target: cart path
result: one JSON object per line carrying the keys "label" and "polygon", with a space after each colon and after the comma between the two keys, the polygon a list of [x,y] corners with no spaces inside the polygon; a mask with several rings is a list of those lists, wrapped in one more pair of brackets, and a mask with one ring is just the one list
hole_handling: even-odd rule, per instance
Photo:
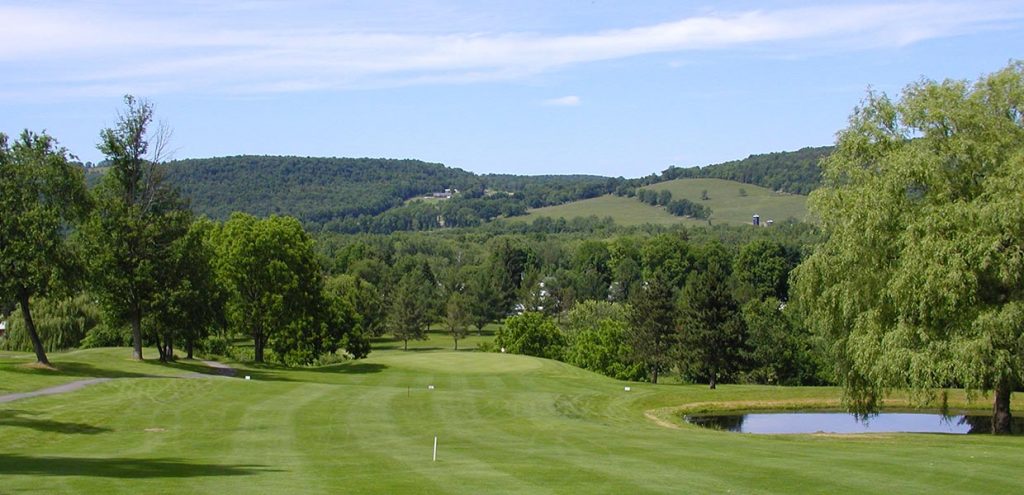
{"label": "cart path", "polygon": [[215,373],[222,376],[235,376],[237,370],[226,364],[221,362],[205,360],[201,360],[202,363],[214,369]]}
{"label": "cart path", "polygon": [[0,403],[12,402],[18,400],[42,396],[53,395],[72,392],[86,387],[90,385],[111,381],[113,378],[93,378],[91,379],[80,380],[38,390],[34,391],[8,394],[6,395],[0,395]]}
{"label": "cart path", "polygon": [[[30,398],[74,392],[91,385],[107,382],[116,378],[91,378],[71,382],[38,390],[0,395],[0,404]],[[223,363],[203,360],[202,363],[214,369],[216,377],[230,377],[235,375],[237,370]],[[211,377],[211,375],[199,373],[188,373],[181,375],[170,375],[166,376],[158,375],[147,375],[142,378],[184,378],[189,379]]]}

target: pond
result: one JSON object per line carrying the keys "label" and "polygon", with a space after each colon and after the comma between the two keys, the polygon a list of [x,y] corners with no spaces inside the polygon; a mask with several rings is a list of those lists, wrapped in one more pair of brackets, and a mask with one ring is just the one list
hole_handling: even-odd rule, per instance
{"label": "pond", "polygon": [[[881,413],[862,420],[852,414],[841,412],[788,412],[784,413],[762,413],[695,415],[686,415],[682,417],[688,423],[709,428],[735,432],[761,434],[840,433],[891,433],[895,432],[918,433],[973,434],[991,432],[991,415],[944,415],[936,413],[915,413],[897,412]],[[1024,433],[1024,418],[1014,417],[1011,427],[1013,434]]]}

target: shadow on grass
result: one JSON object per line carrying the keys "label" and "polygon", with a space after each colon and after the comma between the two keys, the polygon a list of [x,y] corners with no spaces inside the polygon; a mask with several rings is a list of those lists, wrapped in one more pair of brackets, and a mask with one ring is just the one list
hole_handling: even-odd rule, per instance
{"label": "shadow on grass", "polygon": [[5,410],[0,412],[0,427],[24,427],[43,432],[67,434],[96,434],[113,431],[111,429],[80,423],[61,422],[52,420],[32,418],[36,413],[18,410]]}
{"label": "shadow on grass", "polygon": [[236,465],[202,464],[176,459],[82,458],[46,456],[30,456],[15,454],[0,454],[0,475],[86,476],[93,477],[139,479],[146,478],[181,478],[223,476],[242,476],[281,471],[260,465]]}
{"label": "shadow on grass", "polygon": [[348,374],[357,375],[379,373],[387,369],[387,365],[377,363],[353,362],[348,362],[313,368],[292,367],[271,363],[246,363],[247,368],[239,370],[238,375],[249,375],[252,380],[269,381],[282,381],[297,382],[308,381],[302,379],[302,373],[331,374]]}
{"label": "shadow on grass", "polygon": [[143,361],[144,364],[150,365],[156,368],[172,369],[188,373],[194,373],[212,375],[219,375],[218,369],[208,366],[201,361],[197,360],[178,359],[173,361],[161,362],[157,359]]}

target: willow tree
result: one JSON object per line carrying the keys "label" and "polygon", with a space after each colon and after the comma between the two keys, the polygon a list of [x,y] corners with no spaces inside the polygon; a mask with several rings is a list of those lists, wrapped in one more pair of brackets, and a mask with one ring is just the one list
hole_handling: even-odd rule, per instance
{"label": "willow tree", "polygon": [[0,294],[14,300],[20,307],[25,329],[31,342],[38,363],[48,366],[49,362],[32,317],[30,299],[46,295],[54,284],[69,272],[63,269],[71,266],[71,253],[67,246],[66,237],[69,226],[83,216],[87,203],[87,194],[81,168],[68,162],[68,153],[46,134],[39,135],[25,130],[12,146],[8,146],[6,135],[0,134]]}
{"label": "willow tree", "polygon": [[839,133],[835,152],[823,162],[824,186],[811,195],[810,203],[829,239],[797,269],[795,290],[809,327],[824,337],[835,364],[835,376],[844,383],[846,402],[856,413],[876,412],[880,398],[893,389],[907,389],[919,405],[946,396],[935,391],[950,386],[964,387],[972,398],[979,392],[994,392],[993,432],[1006,434],[1010,429],[1010,395],[1021,384],[1024,371],[1024,64],[1017,62],[972,84],[965,81],[923,81],[909,85],[895,102],[883,94],[871,93],[851,117],[849,127]]}

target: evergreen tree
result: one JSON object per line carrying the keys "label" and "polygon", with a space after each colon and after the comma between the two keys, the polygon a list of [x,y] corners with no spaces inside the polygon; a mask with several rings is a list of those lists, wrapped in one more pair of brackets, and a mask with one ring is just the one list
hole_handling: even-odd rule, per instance
{"label": "evergreen tree", "polygon": [[745,326],[737,303],[733,297],[729,285],[729,260],[720,245],[712,245],[705,254],[704,267],[690,276],[680,296],[678,323],[678,348],[680,371],[691,379],[703,379],[709,382],[710,388],[715,389],[718,380],[731,378],[732,374],[740,369],[745,337]]}
{"label": "evergreen tree", "polygon": [[629,313],[630,331],[628,338],[629,345],[635,354],[634,359],[643,364],[650,378],[651,383],[657,383],[660,372],[666,370],[671,363],[669,352],[673,345],[675,324],[675,290],[667,277],[656,274],[644,283],[642,289],[635,292]]}

